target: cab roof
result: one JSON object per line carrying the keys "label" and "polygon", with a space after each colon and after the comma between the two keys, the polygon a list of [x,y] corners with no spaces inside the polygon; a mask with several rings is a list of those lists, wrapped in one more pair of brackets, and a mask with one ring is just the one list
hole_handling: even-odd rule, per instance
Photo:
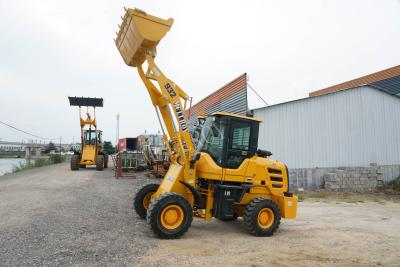
{"label": "cab roof", "polygon": [[247,120],[258,121],[256,122],[261,122],[263,121],[256,118],[244,116],[236,114],[224,112],[216,112],[211,114],[213,116],[226,116],[239,118]]}

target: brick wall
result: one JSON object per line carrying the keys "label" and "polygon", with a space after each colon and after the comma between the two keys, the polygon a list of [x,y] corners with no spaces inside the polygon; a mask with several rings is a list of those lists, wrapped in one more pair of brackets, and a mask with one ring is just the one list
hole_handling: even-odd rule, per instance
{"label": "brick wall", "polygon": [[371,191],[375,190],[378,186],[382,186],[384,184],[383,179],[383,173],[379,170],[380,168],[376,165],[372,165],[369,167],[344,167],[338,168],[333,171],[324,175],[324,188],[328,190],[335,191],[341,191],[364,192]]}
{"label": "brick wall", "polygon": [[396,178],[400,175],[400,165],[387,165],[379,166],[375,164],[369,165],[371,166],[357,167],[318,168],[305,168],[289,169],[289,174],[290,190],[296,190],[301,188],[307,190],[324,189],[339,191],[369,191],[374,189],[380,185],[388,182]]}

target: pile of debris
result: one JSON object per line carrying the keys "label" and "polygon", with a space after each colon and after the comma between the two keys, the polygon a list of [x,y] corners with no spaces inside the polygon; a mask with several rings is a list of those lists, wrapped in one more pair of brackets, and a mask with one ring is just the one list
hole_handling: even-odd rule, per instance
{"label": "pile of debris", "polygon": [[115,169],[115,177],[118,178],[124,176],[133,176],[136,171],[152,170],[154,175],[157,177],[163,177],[168,169],[169,165],[169,159],[165,149],[159,144],[155,144],[154,139],[152,143],[147,137],[143,136],[132,138],[123,138],[119,139],[118,147],[118,152],[113,157]]}

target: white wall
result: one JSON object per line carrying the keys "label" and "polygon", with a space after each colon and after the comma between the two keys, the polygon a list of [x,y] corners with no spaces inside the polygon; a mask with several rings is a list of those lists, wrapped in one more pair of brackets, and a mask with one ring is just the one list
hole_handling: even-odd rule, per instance
{"label": "white wall", "polygon": [[382,165],[400,164],[400,98],[365,86],[327,95],[299,100],[254,110],[254,116],[264,121],[260,124],[259,148],[270,150],[273,154],[272,158],[281,160],[291,168],[333,167],[344,166],[364,166],[374,163]]}

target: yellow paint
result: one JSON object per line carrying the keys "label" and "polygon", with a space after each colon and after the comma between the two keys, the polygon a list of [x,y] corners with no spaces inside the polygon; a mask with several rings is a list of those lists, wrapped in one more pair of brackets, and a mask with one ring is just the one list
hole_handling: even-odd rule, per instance
{"label": "yellow paint", "polygon": [[206,153],[201,153],[201,157],[200,158],[197,162],[196,164],[197,174],[198,177],[215,180],[222,180],[223,174],[223,169],[215,163],[211,156]]}
{"label": "yellow paint", "polygon": [[208,188],[206,203],[205,214],[205,219],[206,221],[210,221],[212,218],[212,212],[214,201],[214,191],[212,186],[210,184]]}
{"label": "yellow paint", "polygon": [[173,230],[179,227],[182,223],[184,219],[184,213],[182,208],[178,205],[169,205],[165,207],[161,213],[160,222],[161,220],[161,225],[165,228],[171,230]]}
{"label": "yellow paint", "polygon": [[298,200],[297,196],[290,197],[282,196],[284,195],[280,195],[278,196],[274,196],[272,199],[277,203],[282,217],[286,219],[292,219],[296,218],[297,214],[297,204]]}
{"label": "yellow paint", "polygon": [[226,116],[240,118],[248,120],[259,121],[257,122],[262,122],[262,120],[256,118],[244,116],[236,114],[224,112],[216,112],[211,115],[214,115]]}
{"label": "yellow paint", "polygon": [[143,201],[142,203],[144,208],[147,210],[149,206],[151,198],[151,197],[154,193],[155,192],[150,192],[148,193],[144,196]]}
{"label": "yellow paint", "polygon": [[261,209],[258,215],[258,223],[261,228],[266,229],[270,228],[272,226],[275,217],[273,211],[269,208],[264,208],[262,209]]}
{"label": "yellow paint", "polygon": [[[173,19],[164,20],[154,16],[150,15],[143,11],[135,8],[136,9],[127,9],[121,25],[119,34],[115,41],[116,44],[126,64],[130,66],[135,67],[142,65],[145,60],[145,51],[147,50],[151,51],[155,49],[159,42],[169,30],[173,23]],[[124,40],[129,38],[129,41]]]}
{"label": "yellow paint", "polygon": [[88,145],[82,144],[81,160],[80,163],[82,165],[95,165],[96,163],[96,158],[97,152],[96,145]]}
{"label": "yellow paint", "polygon": [[[162,194],[169,192],[175,192],[185,197],[193,206],[194,198],[191,192],[180,182],[185,182],[195,187],[197,179],[201,178],[215,181],[232,182],[249,185],[250,189],[244,196],[240,203],[235,203],[235,211],[241,216],[246,205],[255,198],[260,197],[271,199],[276,202],[284,218],[292,218],[296,217],[297,197],[284,197],[284,194],[288,188],[288,175],[284,164],[274,160],[254,156],[245,160],[237,169],[224,169],[216,164],[209,154],[203,153],[192,169],[190,163],[192,157],[198,153],[193,146],[190,134],[187,128],[188,119],[185,111],[189,97],[184,90],[166,76],[155,63],[156,47],[169,30],[173,23],[173,19],[164,20],[150,15],[138,9],[127,9],[117,37],[115,43],[125,63],[130,66],[137,67],[138,73],[148,91],[151,101],[157,112],[162,123],[164,141],[171,160],[170,168],[161,183],[157,191],[151,197],[151,202]],[[197,210],[194,215],[203,218],[208,221],[212,219],[212,211],[214,203],[213,187],[210,183],[209,188],[200,190],[200,194],[206,198],[205,209]],[[174,206],[163,215],[165,225],[169,227],[177,227],[180,209]],[[259,223],[267,227],[270,222],[271,214],[266,210],[259,215]],[[227,116],[261,122],[257,119],[223,112],[213,113],[214,116]],[[278,174],[269,174],[268,167],[281,172]],[[271,176],[277,177],[283,181],[272,181]]]}
{"label": "yellow paint", "polygon": [[[102,153],[103,148],[101,144],[98,144],[97,139],[98,134],[99,132],[97,128],[97,124],[95,110],[92,112],[94,113],[93,118],[89,112],[89,110],[86,114],[86,118],[83,118],[81,112],[81,107],[79,107],[80,124],[81,132],[81,148],[80,153],[81,157],[79,165],[96,165],[96,156]],[[92,127],[94,128],[93,132],[95,133],[96,139],[95,144],[85,144],[84,137],[84,131],[85,126]]]}

